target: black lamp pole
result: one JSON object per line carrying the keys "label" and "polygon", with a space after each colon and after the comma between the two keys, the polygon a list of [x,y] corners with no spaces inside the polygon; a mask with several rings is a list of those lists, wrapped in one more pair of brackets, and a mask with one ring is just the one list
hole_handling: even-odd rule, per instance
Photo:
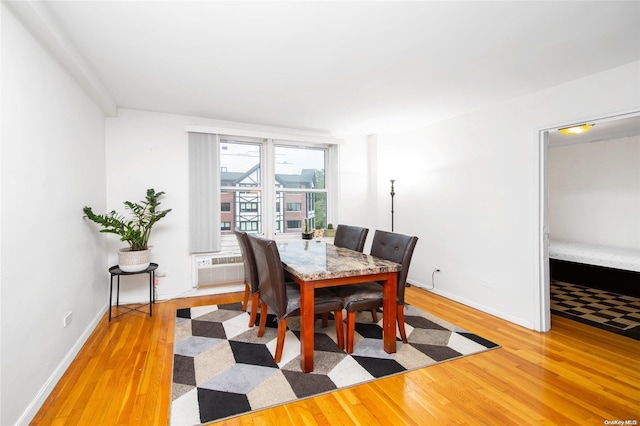
{"label": "black lamp pole", "polygon": [[391,230],[393,233],[394,229],[394,195],[395,197],[394,184],[395,180],[391,179],[393,180],[390,180],[391,184],[391,193],[390,191],[391,199]]}

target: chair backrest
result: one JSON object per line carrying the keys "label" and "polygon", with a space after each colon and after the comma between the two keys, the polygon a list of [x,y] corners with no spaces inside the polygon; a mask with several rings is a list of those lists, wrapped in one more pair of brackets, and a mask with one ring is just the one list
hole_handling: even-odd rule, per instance
{"label": "chair backrest", "polygon": [[256,263],[259,287],[260,299],[272,309],[278,318],[284,318],[289,314],[288,309],[288,300],[287,296],[284,272],[276,242],[272,240],[250,233],[249,238],[254,252]]}
{"label": "chair backrest", "polygon": [[407,277],[410,264],[414,249],[418,240],[418,237],[376,230],[373,240],[370,255],[394,262],[402,265],[402,270],[398,272],[397,285],[398,292],[397,299],[398,304],[404,304],[404,297]]}
{"label": "chair backrest", "polygon": [[257,271],[255,258],[253,249],[250,242],[248,234],[244,231],[234,230],[236,236],[241,250],[244,266],[244,280],[249,286],[251,295],[259,291]]}
{"label": "chair backrest", "polygon": [[369,229],[360,227],[340,224],[337,228],[334,239],[334,245],[357,251],[362,252],[365,244],[366,239]]}

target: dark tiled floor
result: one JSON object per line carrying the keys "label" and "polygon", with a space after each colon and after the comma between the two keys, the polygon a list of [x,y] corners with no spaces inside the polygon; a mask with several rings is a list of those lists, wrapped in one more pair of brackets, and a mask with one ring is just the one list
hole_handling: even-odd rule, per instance
{"label": "dark tiled floor", "polygon": [[552,313],[595,326],[610,331],[640,340],[640,298],[636,297],[618,294],[596,289],[580,286],[559,281],[551,281],[551,307]]}

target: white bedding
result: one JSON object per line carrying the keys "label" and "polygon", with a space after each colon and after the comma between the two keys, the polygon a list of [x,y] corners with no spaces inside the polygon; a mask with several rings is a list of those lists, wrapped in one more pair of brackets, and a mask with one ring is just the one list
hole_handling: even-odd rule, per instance
{"label": "white bedding", "polygon": [[549,247],[549,258],[554,259],[606,267],[624,270],[640,272],[640,250],[604,246],[600,245],[552,240]]}

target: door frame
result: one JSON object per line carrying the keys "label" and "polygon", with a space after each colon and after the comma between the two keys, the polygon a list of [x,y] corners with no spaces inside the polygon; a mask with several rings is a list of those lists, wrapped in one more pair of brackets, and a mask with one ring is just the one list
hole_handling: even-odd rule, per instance
{"label": "door frame", "polygon": [[539,177],[538,191],[539,199],[538,226],[538,248],[539,270],[539,285],[535,293],[538,314],[534,319],[534,327],[536,331],[548,332],[551,328],[550,284],[549,255],[548,251],[549,245],[549,222],[548,199],[548,159],[549,145],[548,138],[549,132],[556,131],[561,128],[568,127],[586,122],[595,124],[608,121],[640,116],[640,110],[635,109],[604,116],[600,116],[552,125],[537,129],[538,143]]}

